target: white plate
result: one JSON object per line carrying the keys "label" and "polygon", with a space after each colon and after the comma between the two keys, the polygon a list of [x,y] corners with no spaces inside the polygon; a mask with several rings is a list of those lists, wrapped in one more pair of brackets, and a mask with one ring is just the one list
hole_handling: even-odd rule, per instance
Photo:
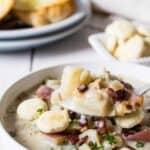
{"label": "white plate", "polygon": [[88,18],[85,18],[85,19],[81,21],[76,25],[76,24],[73,26],[69,28],[68,29],[61,32],[59,32],[56,34],[49,35],[37,37],[29,38],[27,39],[13,40],[0,41],[0,50],[1,52],[14,51],[20,51],[32,48],[34,48],[44,45],[51,43],[64,38],[76,32],[77,31],[87,22]]}
{"label": "white plate", "polygon": [[[7,110],[7,108],[12,101],[21,93],[31,88],[40,83],[44,80],[49,77],[56,78],[60,78],[62,73],[62,71],[65,66],[66,65],[58,65],[56,66],[50,67],[30,74],[14,83],[5,93],[2,97],[0,101],[0,140],[0,145],[4,145],[6,147],[2,149],[5,150],[10,150],[13,146],[13,150],[27,150],[26,148],[19,144],[11,137],[10,137],[5,129],[4,121],[3,119]],[[107,63],[100,60],[98,61],[100,62],[94,64],[89,62],[87,64],[86,62],[81,64],[70,64],[72,65],[81,66],[92,71],[93,72],[98,74],[99,73],[105,68],[107,69],[114,74],[118,74],[122,76],[131,78],[132,79],[137,80],[143,83],[144,84],[149,84],[150,82],[150,77],[149,79],[150,72],[150,68],[142,66],[136,64],[120,63],[119,62]]]}
{"label": "white plate", "polygon": [[[108,50],[104,47],[104,43],[106,43],[107,36],[103,31],[102,33],[94,34],[90,36],[89,37],[89,42],[90,44],[93,48],[99,55],[101,59],[108,61],[118,61],[115,57],[110,54]],[[150,57],[144,57],[142,58],[136,59],[128,61],[120,61],[122,62],[137,63],[144,65],[150,65]]]}
{"label": "white plate", "polygon": [[0,39],[13,39],[22,38],[31,37],[35,36],[42,35],[49,33],[51,33],[55,32],[59,30],[63,30],[68,27],[72,25],[85,17],[90,15],[90,4],[89,0],[76,0],[77,4],[77,11],[71,16],[62,21],[55,23],[51,24],[36,28],[21,29],[11,30],[0,30]]}

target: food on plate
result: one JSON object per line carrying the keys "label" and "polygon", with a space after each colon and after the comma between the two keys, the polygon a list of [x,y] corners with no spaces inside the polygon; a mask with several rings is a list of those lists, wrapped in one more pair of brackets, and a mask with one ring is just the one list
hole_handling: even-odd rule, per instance
{"label": "food on plate", "polygon": [[[38,7],[33,8],[30,6],[31,8],[28,10],[25,9],[29,7],[25,7],[25,6],[27,6],[22,4],[21,6],[24,6],[24,8],[22,10],[19,6],[15,8],[15,12],[14,12],[17,17],[26,24],[36,27],[41,26],[46,24],[51,23],[57,22],[62,20],[69,16],[74,12],[75,8],[74,0],[58,0],[54,2],[52,1],[47,1],[47,6],[45,2],[42,6],[42,1],[39,1]],[[21,0],[17,0],[19,1]],[[28,3],[27,5],[28,6]]]}
{"label": "food on plate", "polygon": [[[52,23],[60,21],[70,16],[75,11],[76,7],[75,0],[45,0],[47,1],[39,0],[2,0],[1,4],[2,9],[2,13],[0,13],[0,19],[2,24],[6,23],[7,24],[11,24],[12,20],[14,23],[14,17],[16,22],[16,24],[14,25],[19,24],[20,26],[23,24],[27,26],[37,27]],[[5,20],[9,20],[9,22],[5,22]],[[15,26],[12,26],[13,29]],[[10,18],[12,19],[7,19]],[[1,8],[0,10],[1,12]]]}
{"label": "food on plate", "polygon": [[14,5],[15,1],[16,0],[1,0],[0,3],[0,21],[5,17],[6,17],[11,10]]}
{"label": "food on plate", "polygon": [[32,150],[48,149],[53,150],[127,150],[131,150],[141,148],[144,150],[148,150],[150,147],[150,114],[147,107],[145,110],[143,105],[144,101],[144,96],[136,93],[133,86],[107,71],[105,71],[100,75],[96,75],[85,69],[80,67],[71,66],[67,66],[63,71],[61,79],[47,79],[41,84],[26,92],[25,99],[21,94],[8,108],[8,112],[12,112],[5,115],[5,124],[13,124],[13,128],[7,130],[11,133],[15,133],[15,139],[28,148]]}
{"label": "food on plate", "polygon": [[121,60],[132,60],[137,59],[143,57],[150,56],[150,29],[142,27],[141,26],[137,27],[132,23],[130,21],[122,19],[115,21],[106,27],[105,34],[106,32],[107,38],[106,36],[106,41],[104,44],[110,53],[118,59]]}

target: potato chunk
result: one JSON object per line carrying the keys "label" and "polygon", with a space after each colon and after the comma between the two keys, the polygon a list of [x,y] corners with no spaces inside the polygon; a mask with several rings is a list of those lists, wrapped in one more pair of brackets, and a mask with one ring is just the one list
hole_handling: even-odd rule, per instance
{"label": "potato chunk", "polygon": [[22,119],[28,120],[32,120],[36,119],[39,115],[48,109],[48,107],[46,103],[47,102],[45,102],[42,100],[38,98],[33,98],[26,100],[21,103],[20,104],[17,109],[17,116]]}
{"label": "potato chunk", "polygon": [[39,130],[45,133],[57,133],[65,130],[69,125],[70,119],[67,111],[66,110],[62,110],[56,109],[58,110],[54,110],[48,111],[42,114],[39,118],[36,123],[38,128],[39,128]]}

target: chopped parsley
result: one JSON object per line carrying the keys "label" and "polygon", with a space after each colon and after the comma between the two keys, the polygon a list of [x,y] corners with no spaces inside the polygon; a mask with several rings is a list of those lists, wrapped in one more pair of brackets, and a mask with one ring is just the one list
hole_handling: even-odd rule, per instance
{"label": "chopped parsley", "polygon": [[43,108],[39,108],[38,110],[37,108],[37,112],[40,114],[42,114],[44,112]]}
{"label": "chopped parsley", "polygon": [[140,141],[137,141],[136,143],[136,147],[139,148],[143,148],[144,146],[144,142]]}
{"label": "chopped parsley", "polygon": [[47,150],[53,150],[55,149],[51,147]]}
{"label": "chopped parsley", "polygon": [[103,136],[104,140],[109,141],[107,142],[111,145],[116,144],[116,140],[114,135],[104,134]]}
{"label": "chopped parsley", "polygon": [[95,143],[91,141],[90,140],[89,145],[91,149],[92,150],[104,150],[104,146],[102,145],[98,145],[95,141]]}

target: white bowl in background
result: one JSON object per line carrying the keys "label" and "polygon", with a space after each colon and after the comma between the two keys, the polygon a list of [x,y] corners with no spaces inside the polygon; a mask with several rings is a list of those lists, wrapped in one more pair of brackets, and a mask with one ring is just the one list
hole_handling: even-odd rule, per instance
{"label": "white bowl in background", "polygon": [[[0,101],[0,142],[1,148],[4,150],[9,150],[13,148],[13,150],[27,150],[27,148],[26,148],[14,140],[8,133],[5,128],[4,119],[3,119],[6,113],[6,111],[8,107],[15,99],[18,95],[27,90],[42,82],[44,80],[49,77],[56,78],[60,78],[62,73],[63,68],[67,65],[59,65],[55,66],[40,70],[32,73],[19,80],[16,82],[5,92]],[[104,68],[108,69],[110,71],[114,74],[118,74],[123,77],[130,80],[132,82],[134,82],[133,79],[138,81],[141,84],[150,84],[150,77],[149,79],[150,72],[150,68],[147,67],[134,64],[123,63],[113,62],[112,63],[106,62],[100,60],[99,62],[95,63],[86,62],[84,63],[68,64],[71,65],[80,66],[90,70],[95,73],[97,74],[101,73]],[[1,146],[6,146],[4,147]]]}
{"label": "white bowl in background", "polygon": [[[102,59],[108,61],[119,61],[105,48],[104,43],[106,43],[107,35],[103,32],[95,34],[94,34],[88,37],[90,38],[88,39],[90,44],[92,47],[97,53],[100,57]],[[143,65],[150,66],[150,57],[142,57],[144,58],[140,58],[128,61],[122,60],[118,60],[122,62],[135,63]]]}

